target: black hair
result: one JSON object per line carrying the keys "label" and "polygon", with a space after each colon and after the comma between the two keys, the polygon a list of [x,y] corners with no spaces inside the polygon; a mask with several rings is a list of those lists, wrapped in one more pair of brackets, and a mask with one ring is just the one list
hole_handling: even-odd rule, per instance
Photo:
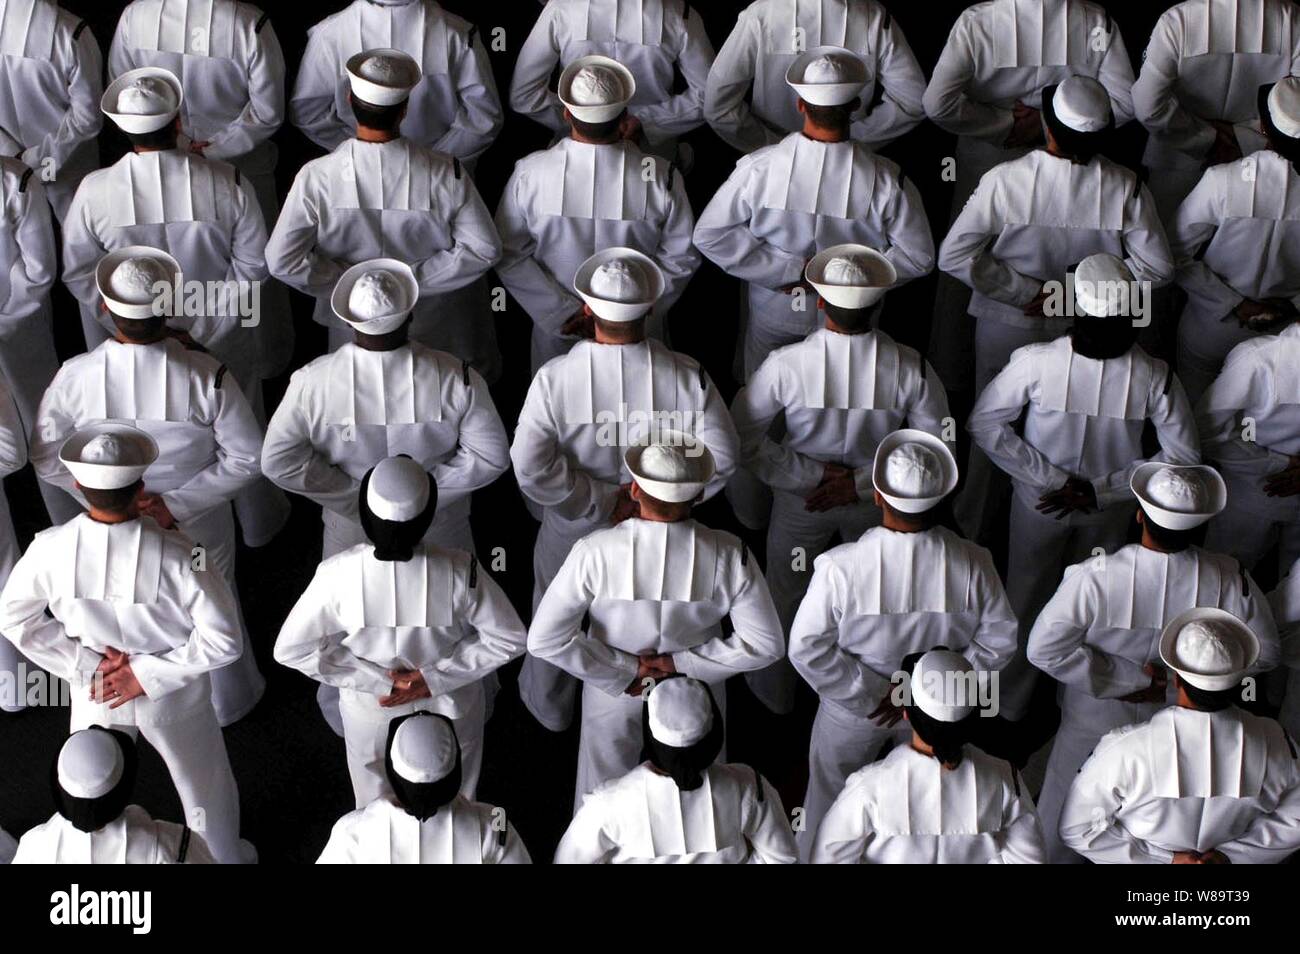
{"label": "black hair", "polygon": [[1296,171],[1300,174],[1300,139],[1290,137],[1280,131],[1272,120],[1267,102],[1269,95],[1276,83],[1268,83],[1259,88],[1257,99],[1257,110],[1262,128],[1271,148],[1289,162]]}
{"label": "black hair", "polygon": [[143,485],[143,480],[137,480],[132,484],[122,488],[107,489],[80,487],[81,492],[91,506],[96,509],[114,513],[126,511],[135,499]]}
{"label": "black hair", "polygon": [[1238,700],[1241,689],[1239,684],[1223,690],[1207,690],[1192,685],[1184,678],[1179,676],[1179,684],[1189,699],[1197,709],[1209,712],[1216,712],[1224,710],[1236,704]]}
{"label": "black hair", "polygon": [[1041,102],[1043,119],[1054,139],[1058,150],[1062,155],[1080,164],[1088,164],[1097,154],[1105,152],[1109,146],[1114,130],[1114,117],[1112,111],[1105,128],[1092,132],[1081,132],[1065,126],[1054,113],[1053,98],[1059,84],[1050,84],[1043,89]]}
{"label": "black hair", "polygon": [[1096,317],[1079,313],[1075,318],[1069,333],[1074,350],[1082,356],[1097,360],[1117,358],[1129,352],[1137,343],[1139,330],[1129,316]]}
{"label": "black hair", "polygon": [[895,515],[899,520],[918,527],[924,531],[943,524],[944,514],[944,506],[942,501],[926,510],[918,513],[908,513],[897,509],[884,499],[882,493],[882,508]]}
{"label": "black hair", "polygon": [[145,342],[153,341],[160,337],[166,327],[167,316],[153,316],[141,319],[127,318],[113,313],[112,318],[115,326],[122,336],[132,341]]}
{"label": "black hair", "polygon": [[856,97],[848,103],[837,105],[815,105],[803,99],[805,116],[818,128],[834,130],[847,133],[851,126],[853,115],[860,105],[860,99]]}
{"label": "black hair", "polygon": [[1186,530],[1175,530],[1161,526],[1143,509],[1143,527],[1154,543],[1163,550],[1176,552],[1201,543],[1205,536],[1209,524],[1205,524]]}
{"label": "black hair", "polygon": [[[650,728],[648,703],[643,705],[642,722],[643,745],[641,760],[648,761],[661,771],[671,776],[678,788],[685,791],[693,791],[703,785],[703,774],[717,759],[722,750],[725,734],[722,715],[711,690],[706,683],[705,688],[708,693],[712,708],[712,724],[705,736],[691,746],[677,747],[668,745],[655,738]],[[666,679],[683,678],[682,674],[674,674]]]}
{"label": "black hair", "polygon": [[622,122],[627,113],[625,108],[618,116],[605,122],[595,123],[579,120],[570,113],[569,120],[574,130],[580,134],[583,138],[591,140],[607,140],[615,138],[619,133]]}
{"label": "black hair", "polygon": [[357,125],[378,131],[394,135],[398,134],[407,104],[406,98],[398,103],[386,106],[372,104],[358,98],[354,94],[350,94],[350,103]]}
{"label": "black hair", "polygon": [[178,143],[178,132],[173,120],[159,129],[146,133],[123,133],[133,147],[155,150],[164,150],[176,148]]}
{"label": "black hair", "polygon": [[354,341],[357,346],[366,350],[379,351],[393,350],[407,343],[409,339],[409,330],[413,320],[413,311],[403,321],[399,326],[387,332],[380,334],[368,334],[354,328]]}
{"label": "black hair", "polygon": [[[930,716],[911,701],[912,697],[910,692],[903,707],[911,729],[934,751],[934,755],[945,767],[955,767],[961,764],[964,754],[964,747],[970,738],[973,718],[979,717],[974,713],[954,722],[944,722]],[[925,652],[915,652],[903,658],[902,669],[908,674],[909,682],[913,678],[915,667]],[[932,650],[947,650],[947,646],[935,646]]]}
{"label": "black hair", "polygon": [[[462,769],[459,743],[453,722],[444,715],[425,711],[418,711],[392,719],[389,723],[385,748],[385,774],[399,802],[406,812],[421,821],[436,815],[439,809],[452,801],[459,792],[462,779]],[[415,718],[431,718],[441,720],[446,723],[451,732],[455,753],[454,765],[449,773],[437,781],[425,783],[409,781],[397,774],[392,761],[392,748],[398,728],[406,721]]]}
{"label": "black hair", "polygon": [[[436,481],[429,474],[429,499],[423,511],[409,521],[391,521],[380,518],[371,511],[367,502],[367,492],[375,468],[371,467],[361,482],[358,500],[359,516],[363,531],[373,545],[376,559],[391,562],[403,562],[411,559],[415,548],[423,539],[433,521],[437,507],[438,493]],[[397,455],[410,459],[408,455]]]}
{"label": "black hair", "polygon": [[81,798],[72,796],[62,788],[58,778],[58,756],[54,760],[50,768],[51,788],[57,812],[79,830],[88,833],[97,831],[121,816],[128,805],[134,788],[138,765],[138,757],[134,741],[126,732],[101,726],[91,726],[86,731],[106,732],[114,738],[122,752],[123,764],[121,777],[110,791],[96,798]]}
{"label": "black hair", "polygon": [[860,333],[872,330],[876,316],[881,307],[881,301],[867,307],[855,309],[834,305],[822,297],[824,312],[840,329],[851,334]]}

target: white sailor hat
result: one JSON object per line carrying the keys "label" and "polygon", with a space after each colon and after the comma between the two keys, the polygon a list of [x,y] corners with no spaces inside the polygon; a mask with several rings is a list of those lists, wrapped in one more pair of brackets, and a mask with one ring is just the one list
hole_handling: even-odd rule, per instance
{"label": "white sailor hat", "polygon": [[557,85],[557,96],[575,120],[590,123],[603,123],[617,118],[635,95],[636,85],[633,75],[624,65],[609,57],[598,55],[587,55],[576,59],[563,69]]}
{"label": "white sailor hat", "polygon": [[1222,478],[1214,468],[1203,465],[1173,465],[1157,462],[1147,462],[1136,467],[1130,481],[1131,489],[1141,504],[1143,512],[1159,526],[1173,530],[1188,530],[1201,525],[1222,511],[1226,507],[1227,489]]}
{"label": "white sailor hat", "polygon": [[833,46],[819,46],[796,57],[786,72],[786,82],[807,103],[820,106],[834,106],[848,104],[861,93],[869,79],[867,66],[859,55],[845,48]]}
{"label": "white sailor hat", "polygon": [[75,731],[64,743],[57,758],[56,775],[58,786],[70,797],[80,799],[98,799],[108,794],[121,782],[126,766],[126,758],[116,734],[97,727]]}
{"label": "white sailor hat", "polygon": [[1072,75],[1060,82],[1045,107],[1049,115],[1066,128],[1076,133],[1088,134],[1103,131],[1111,124],[1112,112],[1110,98],[1104,86],[1093,78],[1081,75]]}
{"label": "white sailor hat", "polygon": [[1275,83],[1269,92],[1266,101],[1269,119],[1274,127],[1283,135],[1289,138],[1300,138],[1300,77],[1288,76]]}
{"label": "white sailor hat", "polygon": [[625,322],[635,320],[645,315],[662,295],[667,284],[662,271],[653,259],[631,248],[613,247],[598,252],[587,259],[579,266],[574,279],[574,289],[598,318],[615,322]]}
{"label": "white sailor hat", "polygon": [[695,500],[715,474],[716,465],[712,454],[704,443],[692,435],[678,431],[662,430],[659,443],[630,447],[625,454],[625,463],[636,484],[648,495],[658,500],[673,503],[682,503]]}
{"label": "white sailor hat", "polygon": [[1159,645],[1160,658],[1167,667],[1175,671],[1188,684],[1207,691],[1218,691],[1231,688],[1255,665],[1259,654],[1259,641],[1249,626],[1232,614],[1214,607],[1197,607],[1184,612],[1168,623],[1162,632]]}
{"label": "white sailor hat", "polygon": [[1105,318],[1123,315],[1130,309],[1130,292],[1133,275],[1123,260],[1109,253],[1096,253],[1081,260],[1074,271],[1074,291],[1077,308],[1085,315],[1098,318]]}
{"label": "white sailor hat", "polygon": [[647,699],[649,728],[652,736],[662,744],[677,748],[683,748],[696,744],[708,735],[713,726],[713,699],[706,685],[695,678],[680,677],[663,680],[655,684]]}
{"label": "white sailor hat", "polygon": [[382,107],[391,106],[405,101],[421,78],[420,68],[414,59],[403,51],[389,48],[375,48],[362,51],[351,56],[346,63],[346,70],[352,95],[367,104]]}
{"label": "white sailor hat", "polygon": [[97,262],[95,275],[97,288],[110,313],[119,317],[137,320],[169,315],[172,309],[174,283],[182,280],[180,263],[171,255],[159,249],[147,246],[126,246],[107,253]]}
{"label": "white sailor hat", "polygon": [[368,335],[380,335],[400,327],[417,303],[419,296],[419,285],[410,266],[396,259],[380,258],[359,263],[347,269],[339,279],[331,295],[331,307],[336,315],[354,329]]}
{"label": "white sailor hat", "polygon": [[399,777],[414,784],[430,784],[445,778],[455,767],[459,747],[449,720],[431,716],[404,719],[395,731],[390,751],[390,757],[394,773]]}
{"label": "white sailor hat", "polygon": [[915,429],[900,429],[889,434],[878,444],[873,463],[872,477],[874,487],[895,511],[912,514],[923,513],[938,505],[956,486],[958,479],[958,465],[947,443],[927,432]]}
{"label": "white sailor hat", "polygon": [[174,73],[160,67],[147,66],[127,71],[108,85],[101,98],[101,111],[124,132],[130,134],[144,134],[156,131],[170,124],[178,114],[184,98],[182,85]]}
{"label": "white sailor hat", "polygon": [[85,488],[109,490],[127,487],[139,480],[158,455],[158,445],[147,432],[125,424],[106,422],[78,429],[63,442],[59,454],[60,461],[66,466],[78,484]]}
{"label": "white sailor hat", "polygon": [[909,687],[912,705],[936,720],[947,723],[959,721],[975,711],[978,699],[972,695],[977,691],[977,682],[968,675],[974,671],[970,662],[961,654],[945,649],[935,649],[927,652],[918,659],[912,671]]}
{"label": "white sailor hat", "polygon": [[808,263],[805,269],[805,278],[825,301],[834,306],[851,309],[867,308],[879,301],[897,279],[896,268],[881,253],[867,246],[849,243],[829,247],[818,252]]}
{"label": "white sailor hat", "polygon": [[418,462],[407,456],[393,456],[381,460],[372,470],[366,492],[366,507],[379,519],[394,522],[404,522],[412,520],[424,512],[430,499],[430,479],[428,474]]}

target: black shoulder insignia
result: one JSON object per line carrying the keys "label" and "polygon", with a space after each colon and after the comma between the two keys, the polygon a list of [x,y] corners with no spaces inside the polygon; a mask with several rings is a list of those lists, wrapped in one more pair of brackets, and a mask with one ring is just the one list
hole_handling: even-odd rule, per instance
{"label": "black shoulder insignia", "polygon": [[467,46],[473,47],[476,37],[478,28],[476,24],[471,24],[466,37]]}
{"label": "black shoulder insignia", "polygon": [[497,836],[498,845],[503,848],[507,845],[508,828],[503,828],[498,831]]}
{"label": "black shoulder insignia", "polygon": [[177,854],[176,864],[184,864],[187,857],[191,839],[191,831],[189,827],[185,827],[182,834]]}
{"label": "black shoulder insignia", "polygon": [[77,41],[88,26],[88,21],[83,19],[78,24],[73,31],[72,38],[74,42]]}
{"label": "black shoulder insignia", "polygon": [[224,378],[228,370],[226,365],[222,364],[219,368],[216,375],[214,386],[217,389],[221,389],[223,384]]}
{"label": "black shoulder insignia", "polygon": [[1105,19],[1104,26],[1105,32],[1108,34],[1112,32],[1112,20],[1109,11],[1103,10]]}
{"label": "black shoulder insignia", "polygon": [[264,12],[255,24],[255,33],[259,34],[269,19],[269,13]]}
{"label": "black shoulder insignia", "polygon": [[749,554],[748,547],[742,543],[742,549],[741,566],[748,566],[748,558]]}
{"label": "black shoulder insignia", "polygon": [[471,378],[470,374],[471,368],[469,362],[466,360],[462,360],[462,377],[463,383],[467,386],[469,386],[471,382]]}
{"label": "black shoulder insignia", "polygon": [[1284,738],[1286,742],[1291,756],[1293,760],[1297,760],[1297,751],[1294,743],[1288,731],[1284,727],[1282,730]]}
{"label": "black shoulder insignia", "polygon": [[892,17],[890,12],[887,8],[884,12],[884,18],[882,22],[882,31],[887,31],[891,29]]}
{"label": "black shoulder insignia", "polygon": [[707,391],[708,383],[707,373],[703,365],[701,364],[698,370],[698,376],[699,386],[702,391]]}
{"label": "black shoulder insignia", "polygon": [[667,186],[670,188],[672,187],[674,173],[677,171],[676,161],[674,160],[669,163],[666,179]]}
{"label": "black shoulder insignia", "polygon": [[1242,585],[1243,597],[1248,598],[1250,595],[1250,579],[1247,569],[1244,565],[1240,565],[1239,569]]}
{"label": "black shoulder insignia", "polygon": [[235,183],[238,187],[241,183],[241,173],[239,169],[235,167],[234,172],[235,179]]}
{"label": "black shoulder insignia", "polygon": [[761,803],[765,801],[765,797],[762,777],[756,769],[751,769],[754,773],[757,801]]}
{"label": "black shoulder insignia", "polygon": [[473,590],[477,585],[477,574],[478,566],[476,557],[471,554],[468,587]]}
{"label": "black shoulder insignia", "polygon": [[25,192],[28,184],[34,173],[34,169],[28,167],[24,172],[20,180],[19,189],[20,193]]}
{"label": "black shoulder insignia", "polygon": [[1015,795],[1018,798],[1021,794],[1021,789],[1019,776],[1015,766],[1010,763],[1008,763],[1010,767]]}
{"label": "black shoulder insignia", "polygon": [[684,23],[689,20],[691,13],[691,9],[689,5],[683,3],[683,10],[682,19]]}
{"label": "black shoulder insignia", "polygon": [[1168,395],[1171,387],[1174,376],[1172,365],[1167,370],[1167,372],[1162,391],[1162,395]]}
{"label": "black shoulder insignia", "polygon": [[462,167],[459,158],[453,158],[454,175],[458,181],[462,176]]}

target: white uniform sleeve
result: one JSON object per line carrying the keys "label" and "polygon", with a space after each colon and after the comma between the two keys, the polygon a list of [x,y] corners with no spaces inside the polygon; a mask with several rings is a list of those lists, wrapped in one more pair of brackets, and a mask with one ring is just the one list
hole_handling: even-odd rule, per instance
{"label": "white uniform sleeve", "polygon": [[104,657],[69,635],[63,623],[46,612],[51,596],[48,574],[51,555],[38,536],[13,568],[0,595],[0,631],[29,661],[77,686],[88,685]]}
{"label": "white uniform sleeve", "polygon": [[953,134],[972,137],[1000,146],[1005,142],[1013,127],[1012,108],[979,102],[969,96],[967,90],[975,74],[975,39],[973,31],[974,14],[969,10],[957,18],[923,95],[924,112],[936,125]]}
{"label": "white uniform sleeve", "polygon": [[1181,465],[1198,464],[1201,458],[1199,439],[1192,410],[1180,381],[1163,361],[1155,360],[1148,403],[1148,419],[1155,429],[1161,450],[1152,457],[1134,460],[1110,473],[1094,479],[1092,483],[1099,507],[1104,508],[1117,503],[1133,501],[1130,478],[1136,468],[1149,460]]}
{"label": "white uniform sleeve", "polygon": [[1113,733],[1103,740],[1079,771],[1067,793],[1061,813],[1059,834],[1065,845],[1095,863],[1114,864],[1152,863],[1165,865],[1172,861],[1173,853],[1136,837],[1124,826],[1121,816],[1126,803],[1143,793],[1136,790],[1135,767],[1126,754],[1127,745],[1115,744],[1116,738]]}
{"label": "white uniform sleeve", "polygon": [[[1287,760],[1280,765],[1287,777],[1281,796],[1273,810],[1257,817],[1247,830],[1232,840],[1215,846],[1235,864],[1274,864],[1283,862],[1300,847],[1300,766],[1294,754],[1288,753]],[[1287,739],[1287,745],[1295,745]]]}
{"label": "white uniform sleeve", "polygon": [[308,418],[306,387],[308,371],[305,367],[293,375],[285,395],[268,424],[261,460],[262,470],[266,477],[285,490],[305,496],[324,507],[351,519],[357,512],[360,483],[317,451],[312,439],[312,423]]}
{"label": "white uniform sleeve", "polygon": [[608,808],[608,798],[599,791],[585,796],[556,849],[552,864],[606,864],[617,852],[619,847],[607,834],[604,826]]}
{"label": "white uniform sleeve", "polygon": [[0,341],[23,332],[26,319],[38,311],[48,297],[57,270],[57,257],[51,220],[51,211],[38,175],[33,173],[27,175],[25,188],[10,190],[4,209],[5,224],[12,238],[13,246],[21,252],[9,263],[7,279],[8,298],[0,303]]}
{"label": "white uniform sleeve", "polygon": [[1001,836],[1002,846],[998,854],[988,861],[992,864],[1043,864],[1047,862],[1045,841],[1034,803],[1014,767],[1010,767],[1013,777],[1013,790],[1008,797]]}
{"label": "white uniform sleeve", "polygon": [[361,819],[364,809],[359,809],[340,818],[333,827],[327,844],[315,863],[320,864],[355,864],[358,842],[356,831],[356,823]]}
{"label": "white uniform sleeve", "polygon": [[343,642],[349,633],[338,611],[337,601],[340,597],[338,581],[330,571],[331,564],[321,564],[290,612],[280,630],[273,651],[276,662],[300,672],[319,683],[348,688],[378,696],[389,694],[394,683],[384,668],[353,653]]}
{"label": "white uniform sleeve", "polygon": [[1243,420],[1251,411],[1271,408],[1276,398],[1272,372],[1256,358],[1256,346],[1249,342],[1234,348],[1229,354],[1222,370],[1201,398],[1196,409],[1198,429],[1204,456],[1207,460],[1243,462],[1258,460],[1270,460],[1279,472],[1290,464],[1289,456],[1264,447],[1257,441],[1244,439],[1245,429]]}
{"label": "white uniform sleeve", "polygon": [[824,816],[816,832],[810,860],[811,864],[863,864],[868,850],[877,837],[871,818],[872,794],[867,786],[851,777],[848,784],[838,795]]}
{"label": "white uniform sleeve", "polygon": [[1024,307],[1039,293],[1043,283],[1032,277],[1022,274],[993,255],[990,248],[1007,223],[999,210],[1006,205],[999,194],[1003,188],[1004,167],[997,167],[985,174],[951,226],[939,249],[938,268],[983,295],[1006,304]]}
{"label": "white uniform sleeve", "polygon": [[1172,251],[1177,269],[1177,281],[1190,298],[1202,303],[1218,315],[1227,316],[1245,299],[1210,267],[1198,254],[1212,240],[1225,219],[1226,183],[1222,167],[1212,167],[1206,171],[1178,208],[1173,225]]}
{"label": "white uniform sleeve", "polygon": [[1027,641],[1027,655],[1030,663],[1060,683],[1100,699],[1114,699],[1150,687],[1151,679],[1140,664],[1120,655],[1109,653],[1086,640],[1091,627],[1098,623],[1105,596],[1100,576],[1089,561],[1108,559],[1103,555],[1068,568],[1059,587],[1035,620]]}
{"label": "white uniform sleeve", "polygon": [[991,554],[982,547],[973,558],[973,585],[975,592],[975,603],[979,612],[979,620],[970,644],[963,650],[963,654],[977,672],[999,671],[1012,660],[1019,642],[1018,634],[1019,624],[994,565]]}
{"label": "white uniform sleeve", "polygon": [[1184,43],[1181,18],[1170,10],[1157,22],[1144,55],[1141,69],[1132,89],[1133,106],[1136,117],[1150,133],[1160,133],[1170,144],[1196,159],[1203,158],[1213,145],[1216,135],[1213,125],[1195,115],[1181,104],[1177,92],[1179,81],[1179,62]]}
{"label": "white uniform sleeve", "polygon": [[593,602],[595,590],[587,557],[587,538],[575,544],[538,605],[528,632],[527,647],[529,653],[558,667],[611,696],[622,695],[634,680],[639,669],[639,660],[636,655],[613,647],[585,633],[582,628],[583,619]]}
{"label": "white uniform sleeve", "polygon": [[330,40],[321,24],[308,30],[308,38],[295,81],[289,105],[289,116],[292,123],[306,136],[327,152],[332,151],[353,134],[353,128],[341,118],[336,109],[336,93],[340,79],[341,65],[335,61]]}
{"label": "white uniform sleeve", "polygon": [[1007,365],[985,388],[979,397],[967,421],[967,428],[975,442],[995,464],[1017,481],[1023,482],[1041,494],[1061,487],[1071,475],[1057,468],[1048,458],[1018,435],[1012,426],[1024,410],[1037,383],[1034,365],[1035,351],[1031,348],[1022,348],[1013,353]]}
{"label": "white uniform sleeve", "polygon": [[450,228],[452,245],[449,249],[434,251],[422,261],[410,263],[415,273],[422,296],[441,294],[463,287],[486,273],[501,258],[502,245],[491,215],[467,172],[457,164],[456,179],[453,188],[455,207],[450,213]]}
{"label": "white uniform sleeve", "polygon": [[[236,186],[234,192],[233,227],[230,239],[231,246],[229,267],[224,277],[227,281],[244,283],[250,285],[263,282],[267,276],[267,232],[261,209],[252,190],[251,184],[236,172]],[[200,343],[206,345],[240,332],[241,317],[224,317],[216,315],[195,317],[189,329],[191,336]]]}
{"label": "white uniform sleeve", "polygon": [[721,186],[698,219],[694,234],[694,243],[701,253],[734,278],[776,289],[801,280],[806,262],[801,254],[793,254],[770,243],[753,232],[750,226],[755,209],[749,193],[753,182],[761,173],[763,158],[742,159],[726,182]]}
{"label": "white uniform sleeve", "polygon": [[732,633],[728,636],[720,635],[698,646],[672,653],[676,671],[708,683],[720,682],[737,673],[761,669],[780,659],[785,653],[784,631],[758,562],[742,544],[727,557],[729,566],[721,568],[727,577]]}
{"label": "white uniform sleeve", "polygon": [[501,130],[505,119],[488,56],[474,26],[464,35],[449,31],[450,77],[455,85],[458,108],[449,128],[431,147],[436,150],[466,160],[477,157],[488,148]]}
{"label": "white uniform sleeve", "polygon": [[310,164],[299,171],[290,189],[265,247],[265,262],[272,276],[301,292],[316,298],[327,297],[347,266],[320,253],[317,242],[322,198],[316,169]]}
{"label": "white uniform sleeve", "polygon": [[101,129],[103,118],[99,107],[103,91],[103,57],[93,32],[83,21],[72,31],[56,37],[51,63],[62,75],[70,104],[57,128],[37,143],[28,145],[18,158],[28,167],[41,172],[47,159],[52,159],[56,176],[72,154],[83,142],[95,138]]}
{"label": "white uniform sleeve", "polygon": [[[676,63],[686,86],[685,91],[670,96],[662,102],[630,107],[629,111],[639,120],[648,141],[654,144],[691,131],[703,123],[707,81],[714,58],[714,51],[699,14],[684,3],[680,6],[684,18],[672,21],[672,38],[664,37],[676,52]],[[665,22],[665,33],[669,31],[669,24]]]}
{"label": "white uniform sleeve", "polygon": [[524,193],[524,172],[517,166],[503,192],[496,212],[495,223],[501,240],[502,252],[496,271],[502,283],[535,323],[549,333],[558,335],[565,321],[582,308],[582,301],[556,279],[536,257],[538,246],[534,224],[530,219],[527,199]]}
{"label": "white uniform sleeve", "polygon": [[27,463],[27,447],[24,431],[17,407],[3,380],[0,380],[0,477],[6,476],[19,470]]}
{"label": "white uniform sleeve", "polygon": [[895,177],[894,187],[890,192],[883,218],[886,243],[884,255],[894,266],[898,275],[895,287],[913,279],[924,276],[935,268],[936,255],[933,237],[920,195],[913,182],[900,174]]}
{"label": "white uniform sleeve", "polygon": [[223,367],[219,375],[224,378],[221,384],[211,383],[215,415],[211,422],[216,443],[216,458],[210,466],[196,474],[182,486],[162,495],[169,511],[178,522],[184,523],[191,518],[231,501],[238,493],[252,484],[260,474],[260,459],[262,447],[262,431],[246,398],[231,374]]}
{"label": "white uniform sleeve", "polygon": [[667,310],[679,299],[701,262],[701,255],[694,245],[693,236],[696,222],[685,187],[683,177],[671,166],[665,175],[667,215],[660,232],[659,244],[654,257],[664,274],[666,282],[665,292],[656,309]]}
{"label": "white uniform sleeve", "polygon": [[449,502],[490,484],[510,467],[508,437],[486,383],[479,373],[465,363],[462,367],[462,376],[455,388],[453,404],[461,408],[455,453],[446,461],[435,466],[433,472],[441,495]]}
{"label": "white uniform sleeve", "polygon": [[798,860],[795,839],[777,791],[758,773],[754,772],[757,787],[749,788],[745,793],[742,806],[743,818],[743,833],[751,849],[747,864],[796,864]]}
{"label": "white uniform sleeve", "polygon": [[74,298],[112,334],[114,330],[111,319],[102,307],[95,279],[95,267],[108,249],[100,236],[90,203],[91,191],[105,186],[104,171],[93,173],[83,179],[74,195],[62,224],[63,236],[63,281]]}
{"label": "white uniform sleeve", "polygon": [[32,465],[40,479],[64,490],[85,506],[84,498],[75,487],[75,482],[71,474],[59,459],[58,454],[63,442],[77,427],[81,388],[67,371],[61,369],[47,388],[38,407],[35,426],[31,435],[30,456]]}
{"label": "white uniform sleeve", "polygon": [[510,84],[509,103],[513,110],[532,119],[557,133],[565,132],[567,127],[563,117],[564,108],[555,92],[549,89],[550,78],[560,62],[560,32],[563,28],[559,4],[548,4],[542,8],[539,17],[519,50]]}
{"label": "white uniform sleeve", "polygon": [[203,154],[211,158],[228,159],[244,155],[270,137],[283,123],[285,115],[285,87],[286,67],[280,44],[270,21],[259,14],[257,19],[251,19],[246,27],[254,32],[248,42],[253,55],[245,65],[248,90],[248,101],[234,121],[210,141]]}
{"label": "white uniform sleeve", "polygon": [[221,573],[214,565],[202,570],[194,570],[189,562],[184,562],[179,577],[181,584],[179,596],[193,626],[185,643],[165,653],[132,655],[129,660],[132,670],[148,698],[156,700],[186,685],[198,676],[234,663],[245,649],[235,597]]}
{"label": "white uniform sleeve", "polygon": [[890,16],[880,19],[881,28],[873,44],[876,59],[874,73],[880,99],[868,114],[852,123],[851,137],[876,151],[916,127],[925,116],[923,98],[926,88],[925,77],[896,19]]}
{"label": "white uniform sleeve", "polygon": [[421,671],[432,695],[442,695],[479,680],[526,651],[527,631],[505,593],[483,567],[475,565],[465,576],[465,589],[461,593],[461,604],[453,615],[459,626],[465,633],[450,652]]}
{"label": "white uniform sleeve", "polygon": [[707,77],[703,109],[705,119],[723,140],[740,151],[748,153],[779,141],[785,132],[770,127],[755,115],[745,99],[754,81],[759,51],[764,39],[758,18],[747,9],[739,14],[734,28],[718,52]]}
{"label": "white uniform sleeve", "polygon": [[780,356],[769,355],[735,397],[731,412],[739,436],[741,456],[744,466],[769,487],[806,496],[818,486],[824,474],[824,464],[806,456],[784,443],[773,440],[769,433],[771,425],[792,400],[795,383],[789,380],[790,374]]}
{"label": "white uniform sleeve", "polygon": [[863,717],[868,716],[891,690],[889,674],[879,673],[864,665],[858,657],[844,649],[839,642],[839,626],[842,619],[847,582],[833,562],[824,555],[815,559],[813,576],[791,626],[789,648],[790,663],[819,696]]}
{"label": "white uniform sleeve", "polygon": [[1146,185],[1134,180],[1134,186],[1124,202],[1122,243],[1126,253],[1124,262],[1137,281],[1148,282],[1154,287],[1164,286],[1173,280],[1175,273],[1174,259],[1153,198]]}

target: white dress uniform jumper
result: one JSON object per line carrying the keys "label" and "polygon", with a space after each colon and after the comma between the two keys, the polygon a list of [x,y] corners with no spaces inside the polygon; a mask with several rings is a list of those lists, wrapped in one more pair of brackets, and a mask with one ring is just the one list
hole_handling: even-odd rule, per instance
{"label": "white dress uniform jumper", "polygon": [[[0,476],[6,476],[21,469],[27,463],[27,442],[17,408],[4,383],[0,379]],[[0,693],[0,711],[11,712],[25,708],[25,681],[18,679],[20,658],[16,650],[6,639],[0,642],[0,675],[7,676],[13,695],[6,692]],[[0,487],[0,590],[21,555],[6,495]]]}

